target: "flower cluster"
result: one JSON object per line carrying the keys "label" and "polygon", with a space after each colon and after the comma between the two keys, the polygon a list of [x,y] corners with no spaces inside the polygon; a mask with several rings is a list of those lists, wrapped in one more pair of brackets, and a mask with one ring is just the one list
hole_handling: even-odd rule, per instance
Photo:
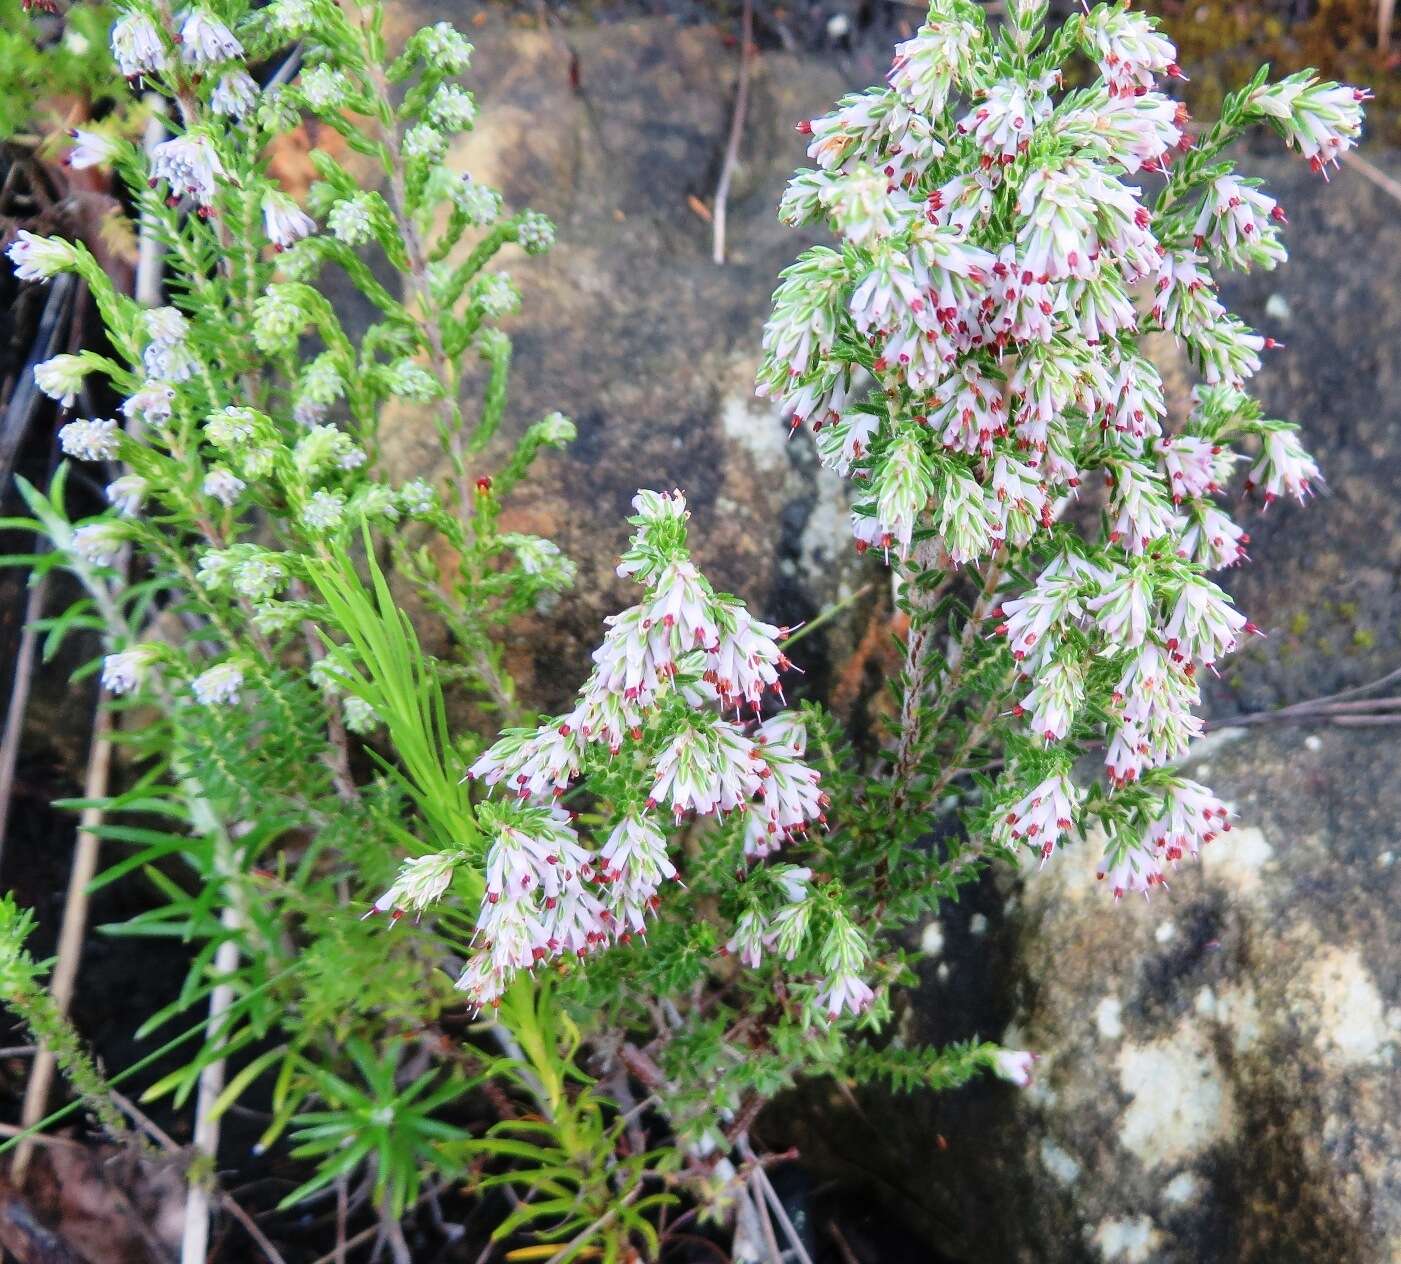
{"label": "flower cluster", "polygon": [[[607,631],[594,656],[595,667],[571,710],[532,729],[509,730],[468,768],[468,777],[509,797],[482,806],[482,821],[491,838],[476,950],[458,985],[480,1006],[496,1001],[515,973],[550,955],[587,952],[644,931],[664,883],[678,876],[667,849],[665,822],[743,814],[745,854],[765,858],[822,818],[825,801],[816,773],[804,761],[806,736],[802,720],[788,711],[761,719],[765,698],[779,695],[779,673],[790,666],[779,645],[787,631],[755,620],[736,598],[717,593],[689,559],[686,541],[687,504],[681,493],[642,492],[634,499],[636,533],[617,570],[646,588],[641,601],[607,620]],[[614,825],[596,850],[581,839],[562,800],[576,787],[596,784],[600,777],[622,778],[623,791],[611,780]]]}
{"label": "flower cluster", "polygon": [[[1161,79],[1180,77],[1175,50],[1150,18],[1118,2],[1075,15],[1038,56],[1045,6],[1010,5],[1008,39],[994,38],[979,7],[961,0],[934,0],[926,26],[899,47],[886,84],[842,99],[832,113],[801,125],[814,166],[793,178],[779,213],[791,224],[823,223],[842,238],[842,250],[814,246],[783,274],[765,336],[758,391],[816,431],[820,459],[859,488],[851,525],[859,550],[875,544],[908,572],[971,565],[1028,576],[1031,586],[1003,595],[997,627],[1015,670],[1009,710],[1041,745],[1102,743],[1111,790],[1150,781],[1164,812],[1181,797],[1161,770],[1200,732],[1198,670],[1232,651],[1253,628],[1206,573],[1243,560],[1248,537],[1221,501],[1250,452],[1245,489],[1303,500],[1319,473],[1288,424],[1264,418],[1242,388],[1272,343],[1225,310],[1212,270],[1270,268],[1284,260],[1282,208],[1221,156],[1249,122],[1269,122],[1320,171],[1357,141],[1365,92],[1298,75],[1270,87],[1259,79],[1229,99],[1205,149],[1193,143],[1185,109],[1162,90]],[[1077,797],[1061,774],[1025,782],[1013,766],[996,835],[1048,855],[1078,822]],[[1141,339],[1159,328],[1180,339],[1202,380],[1187,417],[1169,417],[1161,376]],[[1100,495],[1099,530],[1073,531],[1061,519],[1083,485]],[[1098,66],[1098,81],[1066,93],[1055,59],[1076,51]],[[1165,856],[1164,835],[1146,832],[1147,853]]]}

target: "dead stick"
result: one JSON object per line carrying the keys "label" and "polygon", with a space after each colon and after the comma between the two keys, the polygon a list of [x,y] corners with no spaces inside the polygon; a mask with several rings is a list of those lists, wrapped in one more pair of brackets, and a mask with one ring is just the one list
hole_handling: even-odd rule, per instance
{"label": "dead stick", "polygon": [[[88,888],[96,872],[99,849],[98,829],[105,815],[100,807],[87,807],[82,813],[63,911],[54,971],[50,990],[59,1012],[66,1015],[71,1005],[86,930],[89,901]],[[105,695],[99,697],[84,787],[84,798],[98,801],[106,796],[110,774],[112,750],[112,713],[105,703]],[[21,1127],[33,1127],[44,1115],[55,1068],[53,1052],[43,1047],[35,1059],[23,1102]],[[11,1178],[16,1187],[22,1187],[33,1149],[28,1137],[18,1146]]]}
{"label": "dead stick", "polygon": [[1399,182],[1353,151],[1348,150],[1342,154],[1343,161],[1357,170],[1360,174],[1396,200],[1401,202],[1401,182]]}
{"label": "dead stick", "polygon": [[741,50],[735,103],[728,140],[720,177],[716,190],[713,223],[713,261],[721,266],[725,262],[727,201],[734,172],[738,159],[738,150],[743,131],[748,101],[753,31],[753,0],[743,0],[741,31]]}
{"label": "dead stick", "polygon": [[0,859],[3,858],[23,724],[31,691],[38,636],[37,622],[41,616],[49,578],[44,574],[37,579],[30,588],[24,616],[24,625],[16,657],[13,683],[6,719],[5,733],[0,740]]}

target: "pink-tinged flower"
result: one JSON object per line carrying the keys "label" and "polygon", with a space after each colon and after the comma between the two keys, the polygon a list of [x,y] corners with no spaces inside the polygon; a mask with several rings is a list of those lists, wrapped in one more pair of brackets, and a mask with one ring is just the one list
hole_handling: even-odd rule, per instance
{"label": "pink-tinged flower", "polygon": [[261,203],[266,235],[277,251],[281,251],[316,231],[316,224],[289,196],[270,190],[264,196]]}
{"label": "pink-tinged flower", "polygon": [[1095,88],[1085,104],[1063,116],[1055,124],[1056,133],[1071,140],[1083,151],[1088,151],[1104,162],[1117,164],[1130,176],[1143,168],[1164,169],[1170,153],[1184,145],[1185,107],[1161,94],[1149,91],[1138,95],[1114,95],[1105,88]]}
{"label": "pink-tinged flower", "polygon": [[138,645],[130,649],[104,656],[101,678],[102,687],[115,696],[126,695],[135,692],[143,683],[156,657],[155,647],[148,645]]}
{"label": "pink-tinged flower", "polygon": [[997,833],[1004,833],[1013,842],[1024,842],[1038,850],[1043,862],[1051,856],[1062,837],[1072,830],[1078,794],[1063,773],[1045,779],[1019,801],[1007,808],[997,828]]}
{"label": "pink-tinged flower", "polygon": [[683,653],[694,648],[714,646],[718,636],[710,593],[699,572],[690,561],[682,560],[669,563],[656,578],[653,591],[643,607],[642,625],[644,630],[663,629],[678,653]]}
{"label": "pink-tinged flower", "polygon": [[725,953],[737,957],[747,968],[754,969],[761,964],[765,945],[766,927],[762,916],[756,909],[747,909],[741,915],[730,938],[725,945]]}
{"label": "pink-tinged flower", "polygon": [[528,969],[551,955],[549,936],[544,924],[543,909],[529,899],[499,899],[493,902],[488,899],[481,907],[477,927],[481,950],[490,962],[489,976],[498,976],[506,982],[518,971]]}
{"label": "pink-tinged flower", "polygon": [[1122,710],[1112,725],[1106,764],[1112,780],[1121,785],[1136,779],[1144,769],[1159,766],[1184,753],[1192,740],[1202,735],[1203,721],[1192,710],[1200,701],[1193,663],[1173,659],[1168,652],[1150,639],[1130,661],[1113,693]]}
{"label": "pink-tinged flower", "polygon": [[244,70],[236,69],[227,72],[220,77],[210,98],[210,108],[214,113],[240,121],[249,115],[257,105],[259,89],[255,80]]}
{"label": "pink-tinged flower", "polygon": [[1072,660],[1053,660],[1039,675],[1031,691],[1012,708],[1015,716],[1029,716],[1028,724],[1031,731],[1049,743],[1065,739],[1084,696],[1083,670]]}
{"label": "pink-tinged flower", "polygon": [[105,492],[107,500],[122,517],[134,517],[142,507],[149,487],[147,480],[138,475],[128,474],[119,477],[107,485]]}
{"label": "pink-tinged flower", "polygon": [[1293,495],[1301,504],[1311,494],[1313,482],[1322,479],[1318,467],[1299,442],[1296,430],[1290,427],[1268,429],[1263,435],[1261,456],[1248,474],[1246,490],[1260,489],[1267,504],[1284,495]]}
{"label": "pink-tinged flower", "polygon": [[546,901],[556,899],[565,888],[593,876],[589,853],[582,847],[566,816],[562,818],[544,809],[527,809],[516,825],[503,821],[495,824],[485,867],[486,903],[515,902],[537,894]]}
{"label": "pink-tinged flower", "polygon": [[243,47],[225,24],[205,9],[197,7],[189,11],[182,24],[179,39],[182,60],[189,66],[204,67],[243,56]]}
{"label": "pink-tinged flower", "polygon": [[663,688],[668,685],[675,666],[671,630],[663,625],[651,625],[644,606],[637,605],[604,620],[609,629],[602,644],[592,654],[597,666],[592,683],[599,689],[619,695],[628,702],[649,707]]}
{"label": "pink-tinged flower", "polygon": [[1101,863],[1096,875],[1099,880],[1106,881],[1116,901],[1127,893],[1140,892],[1147,898],[1153,887],[1165,884],[1166,878],[1156,854],[1143,844],[1120,845],[1108,852]]}
{"label": "pink-tinged flower", "polygon": [[677,870],[668,857],[666,839],[651,816],[625,816],[614,828],[599,853],[599,878],[614,888],[622,889],[634,900],[644,904],[655,896],[664,881],[677,879]]}
{"label": "pink-tinged flower", "polygon": [[467,777],[491,787],[504,783],[509,792],[523,799],[547,800],[560,796],[578,774],[585,737],[571,723],[571,717],[562,717],[532,730],[509,730],[468,768]]}
{"label": "pink-tinged flower", "polygon": [[857,1017],[870,1006],[874,998],[873,990],[856,974],[842,973],[830,978],[817,996],[816,1003],[831,1022],[836,1022],[845,1012]]}
{"label": "pink-tinged flower", "polygon": [[6,254],[15,267],[15,276],[22,281],[47,281],[59,272],[65,271],[75,265],[77,254],[73,245],[62,239],[40,237],[25,230],[19,230],[15,241],[6,249]]}
{"label": "pink-tinged flower", "polygon": [[1320,81],[1307,70],[1291,76],[1282,82],[1261,87],[1249,98],[1249,107],[1258,116],[1270,122],[1291,148],[1297,148],[1313,170],[1326,175],[1329,164],[1337,166],[1342,155],[1356,144],[1361,132],[1363,103],[1372,97],[1370,90]]}
{"label": "pink-tinged flower", "polygon": [[1110,541],[1119,544],[1131,555],[1143,554],[1153,542],[1176,535],[1182,520],[1174,513],[1160,483],[1135,464],[1126,462],[1114,466],[1109,502]]}
{"label": "pink-tinged flower", "polygon": [[777,644],[788,631],[753,619],[744,607],[737,605],[720,609],[717,621],[719,629],[715,644],[710,647],[704,678],[716,691],[725,707],[737,709],[746,704],[757,713],[766,690],[781,695],[779,673],[792,666]]}
{"label": "pink-tinged flower", "polygon": [[211,141],[201,134],[193,132],[161,143],[151,151],[151,176],[153,181],[165,180],[168,184],[170,197],[177,199],[189,195],[206,211],[211,206],[220,181],[228,176]]}
{"label": "pink-tinged flower", "polygon": [[64,164],[76,170],[110,165],[124,147],[121,141],[105,132],[74,128],[67,133],[74,143],[73,147],[63,158]]}
{"label": "pink-tinged flower", "polygon": [[1025,1087],[1031,1083],[1035,1060],[1040,1056],[1032,1052],[1000,1049],[993,1056],[992,1069],[998,1077],[1019,1087]]}
{"label": "pink-tinged flower", "polygon": [[162,38],[149,18],[141,12],[132,12],[124,15],[115,22],[111,34],[112,53],[123,75],[129,78],[162,72],[169,68],[169,61]]}
{"label": "pink-tinged flower", "polygon": [[956,125],[961,135],[971,134],[983,153],[983,164],[1009,165],[1027,147],[1035,126],[1050,114],[1051,106],[1045,87],[1039,83],[1004,80],[991,86],[982,101],[974,106]]}
{"label": "pink-tinged flower", "polygon": [[1178,555],[1212,570],[1232,566],[1246,558],[1245,546],[1249,543],[1249,535],[1226,514],[1209,504],[1203,504],[1189,509],[1189,523],[1179,543]]}
{"label": "pink-tinged flower", "polygon": [[[827,799],[821,790],[819,774],[803,762],[801,749],[791,744],[795,722],[800,732],[802,722],[781,717],[761,726],[756,734],[755,750],[761,767],[757,801],[749,809],[755,837],[746,837],[746,854],[767,855],[781,843],[805,831],[812,822],[822,819]],[[756,836],[761,829],[765,839]]]}
{"label": "pink-tinged flower", "polygon": [[1059,643],[1059,634],[1065,626],[1078,622],[1085,615],[1081,597],[1087,580],[1094,577],[1094,571],[1074,555],[1062,554],[1051,561],[1039,575],[1034,586],[1021,597],[1004,601],[1001,608],[1002,622],[997,626],[996,633],[1006,636],[1014,659],[1023,675],[1030,676],[1049,661]]}
{"label": "pink-tinged flower", "polygon": [[929,306],[910,259],[905,253],[886,242],[882,242],[873,252],[873,261],[870,269],[852,292],[849,308],[857,328],[863,332],[888,330],[901,322],[907,312],[919,313]]}
{"label": "pink-tinged flower", "polygon": [[172,416],[175,397],[174,388],[164,382],[156,381],[146,383],[122,404],[121,411],[129,421],[137,421],[158,426],[164,425]]}
{"label": "pink-tinged flower", "polygon": [[1105,767],[1111,783],[1122,787],[1136,781],[1145,769],[1150,766],[1150,747],[1139,725],[1132,717],[1125,715],[1111,729],[1106,751]]}
{"label": "pink-tinged flower", "polygon": [[1003,181],[999,167],[979,169],[953,177],[929,196],[927,214],[930,222],[941,227],[952,229],[962,238],[974,224],[983,222],[992,212],[996,191]]}
{"label": "pink-tinged flower", "polygon": [[934,119],[942,113],[951,95],[971,72],[973,61],[973,48],[979,38],[979,29],[970,22],[942,14],[922,26],[915,37],[897,45],[894,59],[887,81],[914,113]]}
{"label": "pink-tinged flower", "polygon": [[1209,789],[1194,781],[1182,779],[1170,788],[1163,804],[1163,814],[1149,827],[1148,840],[1169,862],[1176,863],[1186,856],[1196,859],[1202,846],[1231,829],[1230,820],[1231,812]]}
{"label": "pink-tinged flower", "polygon": [[894,536],[888,534],[878,518],[872,513],[862,514],[853,511],[850,517],[850,526],[858,554],[863,554],[872,546],[888,550],[895,541]]}
{"label": "pink-tinged flower", "polygon": [[1258,352],[1276,344],[1251,330],[1235,316],[1227,315],[1212,323],[1184,333],[1189,360],[1209,385],[1225,384],[1239,386],[1262,367]]}
{"label": "pink-tinged flower", "polygon": [[908,555],[916,519],[923,511],[934,491],[932,470],[917,428],[907,427],[894,438],[887,448],[875,480],[876,504],[875,517],[879,528],[878,541],[885,550],[894,548],[902,558]]}
{"label": "pink-tinged flower", "polygon": [[608,909],[589,889],[577,884],[569,884],[552,904],[547,899],[543,922],[547,945],[553,955],[570,954],[581,957],[610,941],[614,927],[614,920]]}
{"label": "pink-tinged flower", "polygon": [[938,386],[934,404],[926,417],[932,430],[939,434],[944,445],[954,451],[987,456],[991,454],[994,438],[1006,431],[1006,415],[1002,381],[986,376],[976,360],[968,360]]}
{"label": "pink-tinged flower", "polygon": [[869,454],[872,443],[880,432],[881,418],[877,413],[854,409],[843,413],[833,424],[821,426],[817,432],[816,443],[819,455],[824,465],[843,476],[849,476],[854,467],[859,467]]}
{"label": "pink-tinged flower", "polygon": [[[885,90],[873,89],[844,96],[831,113],[809,120],[798,129],[811,138],[806,153],[825,172],[836,172],[844,166],[849,158],[876,160],[884,148],[883,141],[892,109],[899,108],[899,98]],[[885,188],[887,181],[882,177],[881,188]]]}
{"label": "pink-tinged flower", "polygon": [[998,517],[991,512],[981,486],[969,475],[954,469],[946,470],[941,480],[935,512],[936,525],[942,546],[955,566],[962,566],[983,556],[994,546],[996,530],[1002,528]]}
{"label": "pink-tinged flower", "polygon": [[1160,440],[1156,448],[1169,484],[1174,505],[1180,505],[1185,499],[1196,498],[1221,490],[1221,476],[1237,458],[1237,454],[1205,439],[1185,434],[1181,434]]}
{"label": "pink-tinged flower", "polygon": [[509,975],[494,964],[488,952],[478,952],[469,958],[466,966],[455,983],[455,988],[464,993],[469,1004],[476,1013],[489,1006],[497,1007],[509,981]]}
{"label": "pink-tinged flower", "polygon": [[1216,297],[1214,281],[1205,267],[1205,258],[1193,252],[1168,250],[1160,259],[1155,285],[1156,295],[1151,315],[1164,329],[1181,337],[1194,336],[1217,325],[1225,315],[1225,310]]}
{"label": "pink-tinged flower", "polygon": [[59,431],[60,447],[65,454],[82,460],[93,461],[115,460],[119,449],[120,430],[115,419],[81,419],[66,424]]}
{"label": "pink-tinged flower", "polygon": [[1095,625],[1109,644],[1119,648],[1136,649],[1145,642],[1151,614],[1152,587],[1146,570],[1140,567],[1117,568],[1102,578],[1100,595],[1086,601],[1086,608],[1093,614]]}
{"label": "pink-tinged flower", "polygon": [[700,815],[730,811],[744,806],[759,789],[761,765],[753,743],[733,724],[718,720],[710,723],[687,726],[666,745],[655,767],[656,778],[648,797],[648,808],[669,801],[678,820],[690,811]]}
{"label": "pink-tinged flower", "polygon": [[406,913],[420,915],[425,908],[439,900],[450,886],[457,864],[463,859],[457,852],[443,852],[406,860],[394,882],[387,891],[374,902],[373,912],[390,912],[396,921]]}
{"label": "pink-tinged flower", "polygon": [[888,177],[863,164],[832,180],[823,191],[822,201],[841,236],[856,245],[872,244],[893,236],[900,230],[902,217],[899,201],[888,189]]}
{"label": "pink-tinged flower", "polygon": [[999,453],[994,464],[991,486],[996,500],[999,504],[1035,520],[1039,520],[1049,505],[1037,471],[1030,466],[1022,463],[1004,453]]}
{"label": "pink-tinged flower", "polygon": [[1129,355],[1119,363],[1112,376],[1109,396],[1104,402],[1104,420],[1116,432],[1140,439],[1161,434],[1161,420],[1166,411],[1161,377],[1155,366],[1143,356]]}
{"label": "pink-tinged flower", "polygon": [[1177,661],[1196,659],[1209,665],[1236,648],[1241,635],[1255,629],[1233,605],[1229,597],[1216,585],[1203,579],[1196,578],[1183,585],[1163,634],[1169,651]]}
{"label": "pink-tinged flower", "polygon": [[921,304],[913,308],[927,330],[939,326],[947,333],[956,333],[972,319],[972,310],[979,301],[996,262],[992,254],[966,241],[960,231],[919,220],[910,229],[910,261],[917,285],[930,299],[930,305]]}
{"label": "pink-tinged flower", "polygon": [[102,521],[78,527],[74,532],[71,545],[73,553],[89,564],[95,566],[106,566],[113,562],[126,538],[124,530],[116,522]]}
{"label": "pink-tinged flower", "polygon": [[244,682],[244,672],[235,662],[224,662],[210,668],[191,681],[191,689],[197,701],[206,706],[233,705],[239,702]]}
{"label": "pink-tinged flower", "polygon": [[[1014,246],[1007,245],[992,267],[988,284],[992,304],[985,314],[985,322],[997,344],[1009,341],[1049,344],[1055,334],[1057,313],[1068,312],[1065,286],[1039,282],[1031,270],[1018,261]],[[1056,354],[1050,347],[1038,346],[1024,350],[1013,380],[1013,390],[1025,396],[1030,382],[1034,394],[1045,395],[1053,392],[1054,384],[1039,385],[1039,375],[1026,368],[1028,352],[1042,352],[1048,360]]]}
{"label": "pink-tinged flower", "polygon": [[227,507],[232,507],[239,499],[246,487],[245,482],[223,466],[214,466],[204,478],[202,486],[204,493]]}
{"label": "pink-tinged flower", "polygon": [[578,706],[563,718],[564,727],[579,735],[582,741],[606,744],[611,754],[616,755],[621,749],[625,739],[640,737],[643,712],[640,706],[602,686],[595,672],[580,692]]}
{"label": "pink-tinged flower", "polygon": [[1270,269],[1287,257],[1278,237],[1277,224],[1284,221],[1284,214],[1276,201],[1258,190],[1255,184],[1228,174],[1217,177],[1207,189],[1194,228],[1194,246],[1198,249],[1206,248],[1211,257],[1222,265],[1247,270],[1255,264]]}
{"label": "pink-tinged flower", "polygon": [[1113,95],[1130,96],[1152,88],[1157,75],[1182,76],[1176,63],[1177,51],[1171,42],[1157,31],[1152,18],[1123,6],[1106,4],[1096,6],[1085,18],[1083,27],[1089,46],[1090,55],[1097,61],[1100,72]]}
{"label": "pink-tinged flower", "polygon": [[1051,429],[1059,420],[1078,393],[1079,365],[1077,358],[1063,343],[1025,348],[1008,386],[1015,402],[1013,408],[1017,440],[1021,446],[1044,453]]}
{"label": "pink-tinged flower", "polygon": [[779,286],[774,295],[774,310],[764,329],[763,350],[787,374],[802,375],[812,369],[815,357],[825,358],[831,351],[836,335],[838,312],[847,281],[846,265],[841,255],[829,248],[813,247],[782,272]]}
{"label": "pink-tinged flower", "polygon": [[1022,185],[1017,204],[1019,223],[1016,241],[1018,257],[1038,281],[1063,280],[1072,277],[1087,278],[1095,273],[1101,243],[1096,226],[1097,210],[1080,169],[1086,165],[1081,163],[1075,170],[1039,169],[1031,173]]}
{"label": "pink-tinged flower", "polygon": [[1113,268],[1102,268],[1096,275],[1087,279],[1072,279],[1063,286],[1061,294],[1061,312],[1066,323],[1092,347],[1111,342],[1122,332],[1137,329],[1137,319],[1133,304],[1123,286],[1122,280]]}

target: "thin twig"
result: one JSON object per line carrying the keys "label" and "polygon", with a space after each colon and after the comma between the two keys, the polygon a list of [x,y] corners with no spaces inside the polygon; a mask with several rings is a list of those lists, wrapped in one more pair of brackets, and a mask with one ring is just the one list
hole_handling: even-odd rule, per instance
{"label": "thin twig", "polygon": [[751,62],[753,54],[753,0],[743,0],[741,27],[741,51],[735,101],[730,130],[720,176],[716,190],[713,217],[713,261],[720,266],[725,263],[727,204],[731,185],[738,158],[738,149],[743,133],[748,103]]}
{"label": "thin twig", "polygon": [[545,1264],[563,1264],[567,1260],[576,1258],[579,1247],[583,1246],[593,1236],[610,1226],[618,1217],[623,1209],[631,1204],[642,1192],[643,1186],[640,1181],[620,1200],[614,1203],[610,1209],[581,1231],[547,1260]]}
{"label": "thin twig", "polygon": [[54,279],[42,313],[31,354],[20,372],[0,423],[0,487],[8,487],[11,473],[37,406],[42,398],[32,373],[36,365],[52,356],[59,347],[59,334],[78,289],[78,280],[72,274],[62,274]]}
{"label": "thin twig", "polygon": [[832,1239],[843,1259],[843,1264],[859,1264],[858,1260],[846,1238],[835,1221],[830,1221],[826,1227],[829,1235]]}
{"label": "thin twig", "polygon": [[1401,183],[1385,173],[1369,161],[1363,158],[1354,151],[1348,150],[1341,155],[1344,162],[1358,171],[1361,175],[1398,201],[1401,201]]}
{"label": "thin twig", "polygon": [[[156,216],[152,206],[147,203],[141,214],[138,247],[138,256],[134,285],[134,298],[143,307],[157,307],[161,300],[161,281],[165,248],[157,229]],[[160,95],[152,92],[143,96],[143,104],[150,112],[143,140],[143,147],[148,155],[165,137],[165,100]]]}
{"label": "thin twig", "polygon": [[800,1264],[814,1264],[765,1170],[765,1160],[757,1156],[747,1134],[737,1138],[736,1144],[742,1157],[751,1165],[753,1176],[784,1231]]}
{"label": "thin twig", "polygon": [[[55,964],[49,989],[60,1013],[67,1015],[73,997],[87,923],[90,884],[96,873],[99,849],[98,829],[104,817],[101,807],[87,807],[82,813],[63,911]],[[112,753],[112,715],[101,694],[99,697],[84,786],[85,800],[101,800],[107,795]],[[45,1047],[37,1054],[26,1089],[21,1116],[21,1127],[30,1128],[43,1118],[56,1065],[52,1051]],[[15,1187],[22,1188],[33,1148],[28,1138],[18,1146],[11,1176]]]}
{"label": "thin twig", "polygon": [[825,608],[786,637],[779,640],[779,645],[785,650],[840,614],[847,608],[870,593],[875,588],[875,582],[871,581]]}
{"label": "thin twig", "polygon": [[[1370,682],[1316,698],[1306,700],[1269,711],[1257,712],[1210,721],[1207,727],[1213,729],[1240,727],[1273,722],[1288,722],[1312,719],[1333,711],[1344,710],[1339,704],[1385,686],[1401,678],[1401,668],[1397,668]],[[1391,699],[1371,700],[1366,705],[1380,709],[1390,703]]]}
{"label": "thin twig", "polygon": [[[378,1221],[347,1239],[343,1246],[347,1251],[369,1241],[381,1232],[382,1225]],[[340,1243],[336,1249],[314,1260],[311,1264],[336,1264],[337,1254],[342,1248]],[[415,1210],[427,1202],[431,1195],[431,1191],[421,1195],[410,1210]]]}
{"label": "thin twig", "polygon": [[1389,52],[1391,31],[1395,8],[1395,0],[1378,0],[1377,12],[1378,28],[1378,52],[1384,55]]}
{"label": "thin twig", "polygon": [[[178,1156],[184,1153],[184,1148],[180,1145],[133,1102],[119,1091],[111,1089],[111,1096],[117,1106],[131,1118],[138,1128],[172,1156]],[[218,1191],[219,1202],[244,1228],[263,1252],[270,1264],[287,1264],[276,1247],[267,1237],[250,1214],[226,1191]]]}
{"label": "thin twig", "polygon": [[740,1195],[752,1202],[770,1260],[770,1264],[783,1264],[783,1256],[779,1248],[771,1217],[756,1175],[751,1173],[749,1187]]}
{"label": "thin twig", "polygon": [[23,725],[32,686],[38,639],[37,623],[41,617],[49,579],[46,572],[31,585],[24,615],[24,624],[14,666],[14,676],[3,736],[0,740],[0,861],[3,857]]}
{"label": "thin twig", "polygon": [[336,1245],[333,1254],[334,1264],[346,1264],[348,1205],[348,1191],[346,1178],[343,1174],[337,1178],[335,1186],[336,1194]]}

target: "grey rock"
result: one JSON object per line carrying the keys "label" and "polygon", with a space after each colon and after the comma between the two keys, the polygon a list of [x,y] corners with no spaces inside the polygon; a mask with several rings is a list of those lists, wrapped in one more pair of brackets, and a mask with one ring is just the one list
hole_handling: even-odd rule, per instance
{"label": "grey rock", "polygon": [[976,1034],[1042,1054],[1031,1088],[985,1083],[936,1099],[863,1092],[856,1115],[837,1097],[810,1096],[797,1137],[810,1163],[865,1185],[954,1260],[1033,1263],[1208,1264],[1326,1260],[1340,1264],[1383,1264],[1401,1253],[1401,939],[1392,912],[1401,893],[1401,794],[1394,777],[1401,739],[1378,740],[1351,730],[1221,731],[1187,771],[1213,785],[1239,812],[1236,827],[1207,846],[1201,866],[1182,866],[1166,892],[1116,905],[1094,879],[1094,846],[1071,848],[1023,879],[992,882],[923,935],[930,953],[898,1036],[909,1043],[936,1044]]}

